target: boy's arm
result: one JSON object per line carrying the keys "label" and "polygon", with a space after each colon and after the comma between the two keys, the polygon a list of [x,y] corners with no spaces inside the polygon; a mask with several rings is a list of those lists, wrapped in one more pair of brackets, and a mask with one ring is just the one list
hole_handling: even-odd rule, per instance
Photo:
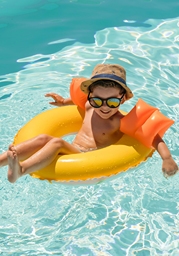
{"label": "boy's arm", "polygon": [[66,99],[59,95],[55,93],[48,93],[44,96],[47,97],[51,97],[55,100],[53,102],[49,102],[49,104],[56,106],[61,106],[70,105],[74,105],[74,104],[71,99],[72,98],[66,98]]}
{"label": "boy's arm", "polygon": [[164,176],[171,176],[175,174],[178,170],[178,167],[176,163],[172,157],[170,152],[167,146],[160,136],[158,135],[157,135],[154,140],[153,143],[153,147],[157,150],[163,161],[162,168],[162,170],[164,174]]}

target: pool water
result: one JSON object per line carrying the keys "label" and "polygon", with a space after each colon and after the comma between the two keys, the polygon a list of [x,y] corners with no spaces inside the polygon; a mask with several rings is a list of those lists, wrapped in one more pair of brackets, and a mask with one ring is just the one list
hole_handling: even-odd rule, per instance
{"label": "pool water", "polygon": [[[61,1],[54,0],[16,2],[15,6],[12,0],[0,1],[0,30],[1,34],[0,47],[1,56],[0,67],[0,152],[4,151],[13,140],[14,135],[26,122],[42,111],[52,108],[48,103],[49,99],[44,97],[45,93],[53,91],[58,93],[65,97],[69,97],[69,85],[72,78],[81,76],[89,77],[95,65],[99,63],[119,63],[127,69],[127,83],[134,93],[134,97],[120,108],[128,112],[136,103],[139,98],[160,109],[162,113],[173,119],[175,123],[165,134],[164,139],[170,149],[174,159],[179,165],[179,138],[178,134],[179,124],[179,53],[179,21],[178,12],[179,6],[178,1],[136,1],[131,5],[131,1],[113,1],[113,5],[108,0],[86,1],[81,0]],[[158,154],[154,153],[153,157],[136,167],[100,184],[87,186],[71,186],[43,181],[27,176],[20,179],[14,184],[10,184],[7,180],[7,167],[1,168],[0,191],[1,212],[0,217],[0,255],[61,255],[68,256],[75,255],[129,256],[134,255],[141,256],[156,255],[175,256],[179,255],[179,177],[177,173],[173,178],[165,179],[161,172],[162,161]],[[71,141],[71,136],[66,139]]]}

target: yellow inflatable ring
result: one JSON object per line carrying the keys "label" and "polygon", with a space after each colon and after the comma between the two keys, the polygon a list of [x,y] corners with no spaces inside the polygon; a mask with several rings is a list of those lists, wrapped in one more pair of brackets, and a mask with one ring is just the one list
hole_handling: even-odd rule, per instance
{"label": "yellow inflatable ring", "polygon": [[[119,141],[115,144],[102,149],[83,153],[59,156],[47,167],[31,174],[33,177],[45,180],[72,183],[94,183],[127,170],[132,167],[136,166],[153,154],[153,149],[145,146],[136,139],[128,135],[124,134]],[[18,144],[40,134],[47,134],[58,137],[62,137],[65,135],[78,132],[82,124],[84,114],[84,110],[74,105],[72,106],[67,106],[51,109],[41,113],[28,122],[24,127],[20,129],[14,139],[14,144]]]}

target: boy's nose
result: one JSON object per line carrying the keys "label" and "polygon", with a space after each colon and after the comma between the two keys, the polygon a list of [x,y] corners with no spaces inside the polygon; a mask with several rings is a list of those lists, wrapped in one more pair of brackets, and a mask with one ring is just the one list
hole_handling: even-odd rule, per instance
{"label": "boy's nose", "polygon": [[108,105],[106,104],[106,100],[104,100],[102,105],[101,108],[103,108],[105,111],[105,109],[109,109]]}
{"label": "boy's nose", "polygon": [[108,107],[107,102],[106,104],[106,100],[103,100],[103,102],[102,106]]}

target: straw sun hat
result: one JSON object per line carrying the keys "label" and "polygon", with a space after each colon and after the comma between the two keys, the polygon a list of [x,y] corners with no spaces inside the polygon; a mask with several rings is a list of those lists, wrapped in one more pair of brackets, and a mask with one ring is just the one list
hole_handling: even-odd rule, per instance
{"label": "straw sun hat", "polygon": [[117,64],[98,64],[94,69],[92,73],[92,75],[90,79],[85,81],[81,83],[81,90],[88,95],[89,91],[88,89],[91,84],[99,80],[111,80],[116,82],[122,86],[126,91],[126,100],[127,100],[133,97],[133,93],[132,92],[128,87],[126,83],[126,73],[125,69],[121,66]]}

